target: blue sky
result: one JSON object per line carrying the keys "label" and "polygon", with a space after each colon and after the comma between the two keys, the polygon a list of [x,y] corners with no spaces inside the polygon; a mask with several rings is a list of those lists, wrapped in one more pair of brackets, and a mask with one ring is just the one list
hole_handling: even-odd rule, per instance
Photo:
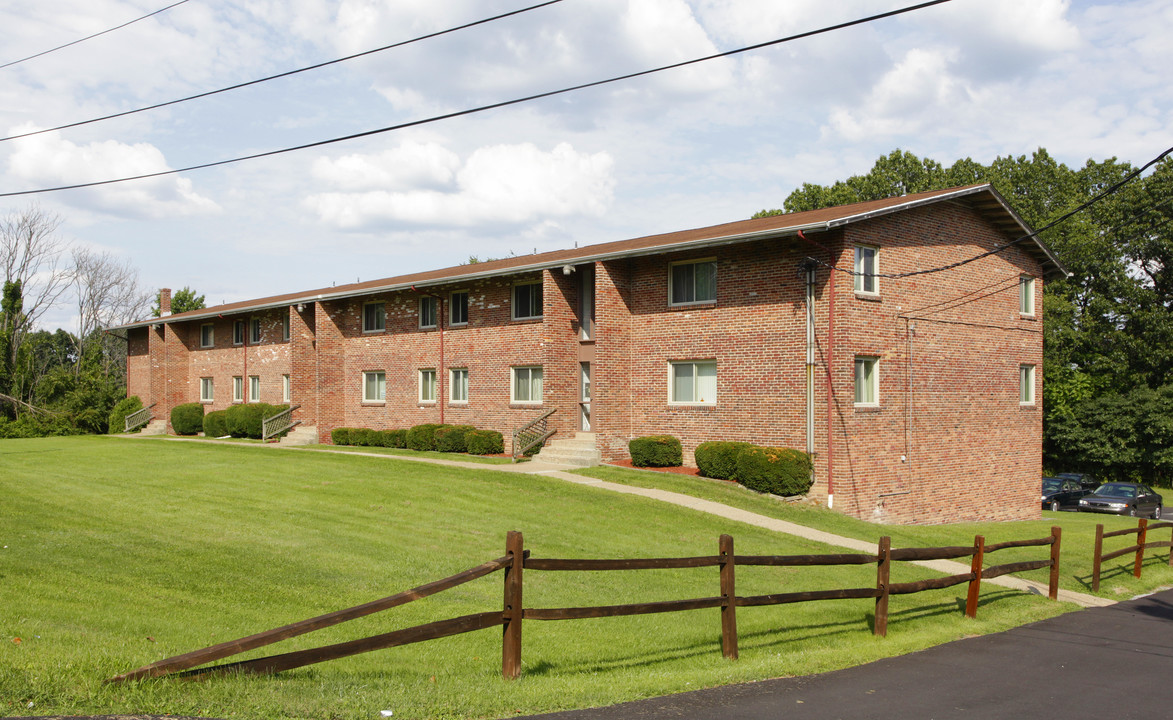
{"label": "blue sky", "polygon": [[[802,182],[826,183],[868,170],[877,157],[897,147],[947,163],[966,156],[981,162],[1044,148],[1068,165],[1114,156],[1140,165],[1172,144],[1173,6],[1166,1],[955,0],[909,15],[645,78],[307,151],[154,180],[0,200],[0,215],[35,204],[61,216],[66,240],[131,259],[145,287],[195,288],[212,304],[454,265],[468,258],[551,250],[743,219],[763,207],[777,207]],[[901,7],[889,0],[565,0],[559,4],[401,49],[187,104],[0,144],[0,193],[176,168],[335,137],[692,58]],[[74,47],[0,70],[0,129],[6,134],[53,126],[197,93],[396,42],[532,4],[523,0],[191,0],[160,15]],[[0,64],[111,27],[169,4],[164,0],[10,0],[0,5]],[[71,327],[69,308],[45,315],[45,325]]]}

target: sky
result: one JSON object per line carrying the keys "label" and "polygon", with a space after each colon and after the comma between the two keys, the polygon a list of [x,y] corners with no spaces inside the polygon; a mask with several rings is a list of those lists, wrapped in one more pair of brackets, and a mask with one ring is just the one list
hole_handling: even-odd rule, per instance
{"label": "sky", "polygon": [[[824,184],[868,171],[877,158],[898,148],[948,164],[967,156],[981,163],[1042,148],[1071,166],[1114,157],[1140,166],[1173,144],[1173,5],[1166,0],[954,0],[913,13],[641,78],[273,157],[134,182],[0,199],[0,217],[35,207],[59,215],[62,240],[132,262],[145,289],[193,287],[211,305],[445,267],[480,258],[540,252],[730,222],[776,206],[805,181]],[[166,170],[305,144],[441,115],[744,47],[914,4],[908,0],[566,0],[519,15],[306,73],[122,118],[0,143],[0,194]],[[190,0],[150,18],[62,50],[0,69],[0,132],[8,136],[173,100],[414,38],[535,4],[536,0]],[[170,0],[8,0],[0,5],[0,65],[127,22],[168,5]],[[72,329],[74,315],[66,304],[44,316],[43,327]]]}

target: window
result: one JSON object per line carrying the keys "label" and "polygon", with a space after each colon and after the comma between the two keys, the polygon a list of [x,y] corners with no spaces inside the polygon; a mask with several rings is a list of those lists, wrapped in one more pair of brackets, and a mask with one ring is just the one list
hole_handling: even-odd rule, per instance
{"label": "window", "polygon": [[211,322],[200,326],[200,348],[211,348],[214,344],[214,326]]}
{"label": "window", "polygon": [[419,401],[430,403],[436,401],[436,371],[432,369],[419,370]]}
{"label": "window", "polygon": [[291,323],[288,311],[282,318],[282,341],[288,342],[290,340],[291,332]]}
{"label": "window", "polygon": [[249,402],[259,402],[260,398],[260,380],[259,376],[249,376]]}
{"label": "window", "polygon": [[877,248],[868,246],[856,246],[854,264],[854,289],[856,293],[873,294],[878,294],[877,275]]}
{"label": "window", "polygon": [[855,357],[854,399],[856,406],[878,406],[878,357]]}
{"label": "window", "polygon": [[381,371],[370,371],[363,373],[363,402],[384,402],[386,385],[385,378],[385,372]]}
{"label": "window", "polygon": [[1019,375],[1019,401],[1021,405],[1033,405],[1035,402],[1035,365],[1021,365]]}
{"label": "window", "polygon": [[234,376],[233,379],[232,402],[239,402],[243,401],[243,376]]}
{"label": "window", "polygon": [[200,379],[200,398],[201,402],[212,402],[214,399],[214,388],[213,379],[209,377],[205,377]]}
{"label": "window", "polygon": [[512,385],[511,402],[538,404],[542,403],[543,383],[543,367],[537,367],[518,367],[512,368],[513,380]]}
{"label": "window", "polygon": [[287,403],[291,401],[291,379],[290,375],[282,375],[283,395],[283,401]]}
{"label": "window", "polygon": [[717,364],[715,360],[708,361],[670,362],[670,375],[669,402],[680,404],[715,404],[717,391]]}
{"label": "window", "polygon": [[363,322],[363,332],[380,332],[385,330],[385,304],[380,302],[378,303],[370,303],[364,304],[362,312]]}
{"label": "window", "polygon": [[437,324],[437,297],[425,296],[420,298],[419,307],[419,328],[434,328]]}
{"label": "window", "polygon": [[1034,277],[1023,276],[1019,278],[1020,315],[1034,316]]}
{"label": "window", "polygon": [[541,281],[515,285],[513,289],[512,316],[513,320],[539,318],[543,316],[543,301],[542,284]]}
{"label": "window", "polygon": [[717,265],[715,259],[680,263],[673,263],[670,267],[669,305],[678,305],[706,303],[715,303],[717,298],[716,287]]}
{"label": "window", "polygon": [[249,342],[255,344],[260,343],[262,338],[261,327],[261,318],[250,318],[249,325],[250,329],[249,338]]}
{"label": "window", "polygon": [[451,292],[449,309],[450,311],[450,325],[462,325],[468,323],[468,305],[469,293],[465,291]]}
{"label": "window", "polygon": [[469,377],[467,369],[452,369],[450,372],[450,401],[454,403],[466,403],[468,400],[468,381]]}
{"label": "window", "polygon": [[245,331],[245,322],[242,320],[236,320],[233,324],[233,345],[241,345],[244,343]]}

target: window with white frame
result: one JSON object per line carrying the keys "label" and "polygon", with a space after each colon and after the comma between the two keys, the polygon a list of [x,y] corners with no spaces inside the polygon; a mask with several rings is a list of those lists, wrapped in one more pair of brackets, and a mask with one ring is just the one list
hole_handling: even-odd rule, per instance
{"label": "window with white frame", "polygon": [[245,324],[244,320],[236,320],[233,324],[233,345],[241,345],[244,343],[245,335]]}
{"label": "window with white frame", "polygon": [[423,369],[419,371],[419,402],[431,403],[436,401],[436,384],[437,378],[435,369]]}
{"label": "window with white frame", "polygon": [[856,293],[871,294],[878,294],[877,275],[878,271],[878,248],[871,246],[861,246],[855,246],[854,253],[854,289]]}
{"label": "window with white frame", "polygon": [[512,320],[541,318],[543,314],[543,291],[541,281],[515,285],[513,289],[512,310]]}
{"label": "window with white frame", "polygon": [[262,331],[261,318],[256,317],[250,318],[249,325],[250,329],[249,336],[249,342],[255,344],[260,343],[262,339]]}
{"label": "window with white frame", "polygon": [[282,376],[283,396],[283,401],[288,403],[291,399],[291,376],[287,374]]}
{"label": "window with white frame", "polygon": [[368,371],[363,373],[363,402],[385,402],[386,383],[384,371]]}
{"label": "window with white frame", "polygon": [[380,332],[385,330],[385,304],[381,302],[363,304],[362,310],[363,332],[367,333],[374,332]]}
{"label": "window with white frame", "polygon": [[285,315],[282,318],[282,341],[289,342],[291,335],[291,321],[287,310]]}
{"label": "window with white frame", "polygon": [[209,377],[200,378],[200,398],[201,402],[213,402],[214,398],[214,386],[213,379]]}
{"label": "window with white frame", "polygon": [[200,348],[211,348],[214,344],[214,325],[211,323],[207,323],[200,326]]}
{"label": "window with white frame", "polygon": [[234,402],[243,402],[243,396],[244,380],[242,376],[234,376],[232,380],[233,381],[232,400]]}
{"label": "window with white frame", "polygon": [[679,262],[670,264],[669,279],[669,305],[685,305],[717,302],[716,280],[717,276],[717,262],[713,259]]}
{"label": "window with white frame", "polygon": [[511,369],[512,377],[511,402],[516,403],[541,404],[543,397],[543,368],[539,366],[532,366],[528,367],[515,367]]}
{"label": "window with white frame", "polygon": [[424,296],[419,299],[419,328],[435,328],[437,324],[437,310],[438,298],[431,296]]}
{"label": "window with white frame", "polygon": [[717,392],[717,362],[713,360],[702,360],[700,361],[676,361],[670,363],[669,392],[669,402],[674,404],[711,405],[716,404]]}
{"label": "window with white frame", "polygon": [[249,376],[249,402],[259,402],[260,398],[260,377],[255,375],[253,376]]}
{"label": "window with white frame", "polygon": [[879,402],[878,389],[878,358],[866,356],[856,356],[855,361],[854,384],[854,403],[858,406],[878,406]]}
{"label": "window with white frame", "polygon": [[1019,282],[1020,314],[1030,316],[1035,315],[1034,292],[1034,278],[1029,276],[1021,276]]}
{"label": "window with white frame", "polygon": [[450,401],[453,403],[464,403],[468,402],[468,382],[469,378],[468,369],[450,369]]}
{"label": "window with white frame", "polygon": [[1019,367],[1019,401],[1021,405],[1033,405],[1035,402],[1035,365],[1024,364]]}
{"label": "window with white frame", "polygon": [[466,291],[457,291],[451,293],[449,306],[450,316],[450,325],[463,325],[468,323],[468,307],[469,293]]}

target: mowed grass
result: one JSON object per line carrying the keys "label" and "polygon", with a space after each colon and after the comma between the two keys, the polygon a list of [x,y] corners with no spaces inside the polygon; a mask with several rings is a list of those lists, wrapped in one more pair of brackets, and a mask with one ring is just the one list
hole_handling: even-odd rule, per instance
{"label": "mowed grass", "polygon": [[[521,530],[534,557],[655,557],[715,554],[720,533],[730,533],[744,554],[805,554],[839,550],[659,503],[545,478],[343,454],[292,452],[253,446],[85,437],[0,442],[0,710],[6,715],[170,713],[225,718],[373,718],[388,709],[398,718],[492,718],[606,704],[734,682],[831,670],[1052,616],[1072,607],[986,585],[978,621],[964,619],[960,610],[965,586],[892,599],[888,638],[871,636],[872,601],[860,600],[739,609],[740,661],[727,661],[721,656],[719,610],[607,619],[524,623],[522,679],[510,682],[500,678],[501,634],[497,628],[410,646],[387,649],[270,676],[218,676],[196,681],[166,678],[107,685],[105,679],[157,660],[368,601],[448,576],[504,554],[506,531]],[[525,572],[526,607],[587,606],[718,595],[717,570],[707,569],[584,573]],[[502,575],[498,573],[441,595],[252,652],[247,657],[314,647],[502,606]],[[741,595],[874,585],[874,567],[742,568],[737,575]],[[931,571],[901,565],[893,581],[932,577]]]}

